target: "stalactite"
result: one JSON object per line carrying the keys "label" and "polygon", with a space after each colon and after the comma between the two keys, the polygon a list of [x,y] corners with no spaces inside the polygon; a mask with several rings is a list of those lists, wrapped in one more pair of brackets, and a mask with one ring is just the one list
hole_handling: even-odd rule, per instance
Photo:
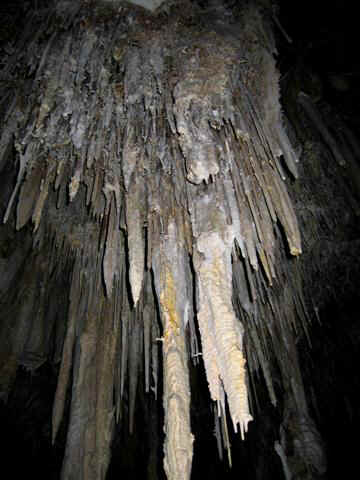
{"label": "stalactite", "polygon": [[111,191],[111,197],[108,216],[108,221],[105,250],[103,262],[103,273],[107,296],[111,299],[115,274],[117,271],[117,267],[119,256],[119,252],[121,252],[121,246],[119,234],[119,208],[116,204],[116,200]]}
{"label": "stalactite", "polygon": [[[244,437],[250,419],[244,337],[246,332],[250,374],[262,367],[272,404],[277,402],[272,382],[270,363],[276,352],[287,348],[287,333],[297,321],[291,311],[285,318],[280,312],[279,282],[290,275],[278,225],[282,227],[289,254],[297,257],[302,251],[299,227],[285,183],[286,175],[279,159],[282,154],[289,171],[297,178],[297,159],[283,128],[273,40],[257,6],[243,5],[236,30],[212,20],[211,27],[198,28],[202,18],[196,7],[176,6],[172,16],[153,14],[126,4],[116,10],[111,2],[98,10],[85,1],[73,2],[59,1],[26,49],[10,62],[6,75],[16,77],[18,57],[34,71],[33,90],[40,93],[25,98],[26,109],[12,103],[0,137],[7,146],[14,135],[18,161],[18,176],[3,221],[12,221],[16,204],[16,229],[23,229],[32,218],[38,251],[51,231],[55,246],[63,241],[73,260],[69,294],[66,331],[53,413],[53,442],[57,436],[72,378],[71,406],[62,479],[105,479],[115,421],[121,423],[123,402],[128,402],[130,432],[135,424],[138,376],[144,376],[145,390],[158,394],[159,375],[159,343],[163,352],[163,401],[165,417],[164,469],[169,479],[190,479],[193,451],[190,416],[189,357],[204,365],[211,398],[217,405],[216,435],[221,453],[223,444],[232,463],[226,415],[226,401],[234,429]],[[21,331],[33,308],[34,295],[18,314],[18,341],[16,355],[21,355],[26,335]],[[6,161],[8,147],[0,150],[0,164]],[[186,18],[188,7],[194,15],[193,24]],[[195,315],[202,343],[198,345]],[[295,311],[295,302],[283,299]]]}
{"label": "stalactite", "polygon": [[132,185],[126,199],[126,214],[127,232],[129,255],[129,279],[131,287],[131,291],[134,304],[136,305],[139,299],[143,281],[145,261],[145,242],[143,236],[144,214],[144,190],[143,186],[140,182]]}
{"label": "stalactite", "polygon": [[[231,300],[232,287],[231,266],[231,249],[233,240],[224,223],[217,232],[202,233],[197,240],[197,253],[194,260],[198,277],[199,293],[199,304],[198,319],[201,336],[203,357],[212,399],[219,403],[223,402],[223,387],[227,394],[230,412],[236,432],[239,423],[242,438],[246,432],[248,423],[252,418],[248,411],[247,390],[245,380],[245,362],[242,351],[242,337],[241,326],[233,311]],[[225,239],[220,236],[220,232],[224,232]]]}
{"label": "stalactite", "polygon": [[31,150],[33,150],[32,145],[31,145],[25,154],[20,154],[19,168],[17,180],[16,185],[11,196],[3,219],[4,223],[6,223],[9,217],[11,210],[13,204],[15,200],[22,182],[25,175],[26,167],[28,160],[31,155],[31,153],[36,153]]}
{"label": "stalactite", "polygon": [[143,341],[141,328],[141,322],[139,308],[131,319],[131,332],[129,342],[129,353],[128,372],[129,394],[129,429],[130,433],[133,433],[134,418],[138,384],[142,352],[143,351],[142,346]]}
{"label": "stalactite", "polygon": [[171,222],[168,227],[168,234],[163,236],[159,252],[153,260],[153,265],[155,276],[155,285],[158,297],[163,327],[163,351],[164,385],[163,400],[165,415],[165,421],[164,468],[168,478],[174,480],[178,478],[190,479],[193,451],[193,438],[190,425],[190,392],[188,368],[188,356],[185,338],[185,318],[186,304],[190,301],[191,293],[186,284],[187,272],[185,251],[178,244],[178,231],[175,223]]}
{"label": "stalactite", "polygon": [[303,108],[326,143],[327,144],[339,165],[342,166],[346,165],[346,162],[341,151],[338,146],[336,141],[329,131],[322,118],[320,113],[314,104],[309,96],[303,92],[300,92],[298,96],[298,101]]}

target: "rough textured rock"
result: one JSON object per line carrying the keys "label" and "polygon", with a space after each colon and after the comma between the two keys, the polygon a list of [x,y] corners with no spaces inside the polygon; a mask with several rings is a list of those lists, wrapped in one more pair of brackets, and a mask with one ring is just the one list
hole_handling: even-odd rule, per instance
{"label": "rough textured rock", "polygon": [[[225,447],[231,459],[227,415],[243,438],[250,420],[256,421],[256,391],[249,385],[259,373],[263,376],[272,405],[282,404],[281,430],[275,447],[287,478],[305,478],[326,473],[326,462],[322,441],[311,415],[302,378],[296,335],[308,336],[309,317],[303,291],[304,267],[295,260],[303,251],[298,218],[295,212],[291,182],[299,176],[298,158],[289,139],[280,107],[279,76],[274,60],[275,46],[267,10],[255,2],[243,2],[229,12],[224,4],[204,10],[192,3],[166,3],[153,13],[123,2],[58,1],[26,19],[26,27],[2,71],[1,95],[0,166],[17,172],[13,190],[3,200],[1,238],[10,238],[10,231],[17,231],[27,252],[26,257],[15,248],[6,259],[6,272],[1,280],[0,367],[1,395],[7,398],[20,364],[33,372],[47,361],[61,362],[53,408],[52,438],[55,443],[68,407],[67,437],[61,479],[105,479],[113,436],[125,419],[131,432],[136,424],[137,395],[140,387],[164,400],[164,469],[169,479],[190,478],[193,454],[189,363],[203,363],[211,400],[215,402],[215,429],[220,455]],[[358,186],[358,166],[351,156],[348,161],[308,96],[300,91],[298,102],[341,167],[350,162]],[[160,376],[164,391],[157,391]],[[162,362],[158,358],[158,345],[162,349]]]}

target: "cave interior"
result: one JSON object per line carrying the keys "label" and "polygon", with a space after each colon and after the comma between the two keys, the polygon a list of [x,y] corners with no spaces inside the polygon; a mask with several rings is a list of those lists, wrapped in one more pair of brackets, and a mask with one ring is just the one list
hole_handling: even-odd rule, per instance
{"label": "cave interior", "polygon": [[3,469],[17,479],[29,474],[39,479],[233,479],[331,480],[357,470],[357,435],[359,427],[360,265],[360,67],[355,10],[346,2],[208,0],[168,1],[151,11],[125,2],[90,0],[31,0],[0,3],[0,440]]}

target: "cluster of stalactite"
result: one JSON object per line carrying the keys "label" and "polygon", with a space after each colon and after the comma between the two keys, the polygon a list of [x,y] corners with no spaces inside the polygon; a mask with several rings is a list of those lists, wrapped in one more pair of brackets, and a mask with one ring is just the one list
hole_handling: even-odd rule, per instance
{"label": "cluster of stalactite", "polygon": [[[45,12],[29,14],[23,34],[1,75],[2,119],[0,151],[1,167],[15,161],[17,180],[3,215],[4,228],[27,232],[31,223],[33,244],[26,256],[10,255],[2,281],[3,312],[0,326],[2,359],[1,381],[3,393],[10,388],[18,363],[34,370],[48,358],[61,363],[53,411],[53,440],[63,419],[67,395],[71,387],[71,403],[62,479],[105,479],[115,425],[123,421],[123,401],[128,401],[129,429],[133,428],[137,386],[143,380],[148,394],[162,395],[165,420],[164,468],[169,479],[190,478],[193,450],[190,416],[189,360],[204,365],[211,398],[215,403],[215,430],[220,451],[229,446],[225,413],[227,408],[234,427],[243,437],[252,418],[249,407],[249,377],[262,371],[272,404],[278,403],[271,373],[276,364],[289,400],[283,423],[284,439],[290,422],[298,454],[309,471],[323,472],[323,453],[306,447],[321,444],[308,412],[293,333],[307,324],[300,279],[292,259],[301,253],[300,232],[286,186],[287,177],[297,178],[297,160],[283,126],[271,28],[257,6],[245,4],[236,10],[236,17],[202,12],[190,4],[168,5],[152,15],[141,8],[116,2],[59,1]],[[287,471],[286,440],[275,445]],[[160,375],[163,379],[163,392],[157,392]],[[159,355],[162,351],[162,374],[159,370]],[[256,391],[250,400],[255,411]]]}

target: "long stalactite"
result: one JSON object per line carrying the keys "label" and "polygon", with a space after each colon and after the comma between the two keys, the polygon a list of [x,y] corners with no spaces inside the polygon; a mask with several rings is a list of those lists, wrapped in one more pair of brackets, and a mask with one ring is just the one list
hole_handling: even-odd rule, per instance
{"label": "long stalactite", "polygon": [[[11,302],[13,312],[4,311],[0,327],[1,339],[11,339],[7,358],[11,365],[24,364],[32,370],[51,355],[51,340],[55,334],[56,359],[62,359],[53,411],[53,442],[63,421],[66,399],[71,388],[71,403],[62,479],[104,479],[108,468],[112,438],[117,424],[124,421],[123,404],[127,401],[129,429],[133,429],[138,381],[144,381],[146,388],[164,399],[164,467],[168,480],[190,479],[193,451],[190,412],[189,362],[202,358],[211,398],[224,427],[218,429],[219,443],[229,449],[225,414],[227,408],[234,427],[244,437],[253,415],[249,407],[249,377],[262,369],[272,404],[278,403],[271,375],[272,358],[281,366],[286,358],[288,366],[279,371],[294,405],[293,413],[315,429],[308,412],[293,335],[294,328],[306,328],[307,317],[293,259],[302,253],[299,226],[287,190],[288,178],[297,178],[297,157],[284,130],[279,94],[279,78],[274,59],[275,48],[270,21],[256,2],[241,2],[230,19],[221,3],[215,15],[188,2],[166,3],[153,12],[124,2],[60,1],[41,14],[32,14],[2,77],[13,87],[1,107],[2,117],[0,163],[15,162],[17,179],[3,216],[5,227],[23,231],[32,229],[33,251],[7,284],[15,297]],[[315,466],[321,471],[323,463],[299,448],[309,471]],[[163,392],[158,392],[159,364],[157,346],[162,346]],[[15,287],[21,274],[30,278],[24,291]],[[57,290],[64,274],[68,280],[57,300]],[[287,280],[296,284],[293,290],[280,293]],[[15,324],[6,321],[7,316],[15,318]]]}

